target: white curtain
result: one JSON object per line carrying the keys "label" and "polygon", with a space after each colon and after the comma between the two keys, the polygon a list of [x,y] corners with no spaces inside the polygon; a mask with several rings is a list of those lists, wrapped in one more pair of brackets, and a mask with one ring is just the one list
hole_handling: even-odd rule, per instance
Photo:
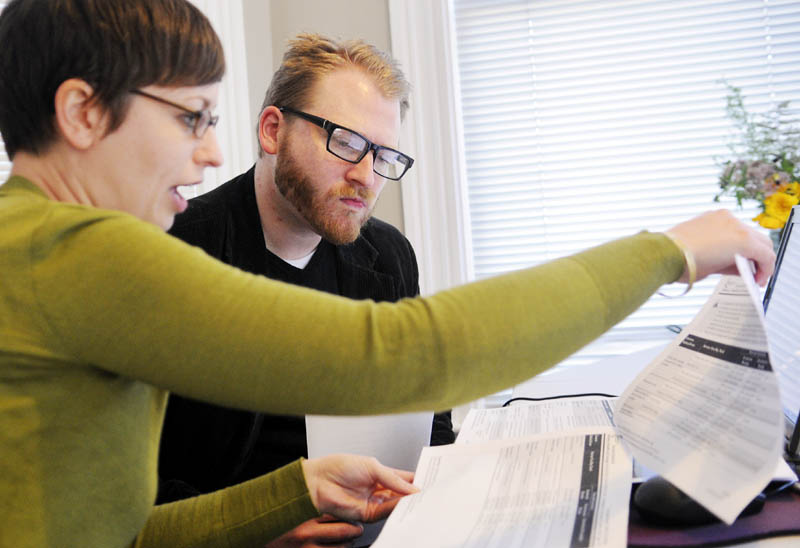
{"label": "white curtain", "polygon": [[221,117],[216,129],[217,135],[224,158],[224,163],[219,169],[206,169],[203,184],[182,190],[187,199],[210,190],[250,168],[254,161],[255,139],[255,115],[249,112],[248,86],[242,4],[241,0],[191,0],[209,19],[221,40],[225,54],[227,71],[221,85],[219,101],[216,112]]}

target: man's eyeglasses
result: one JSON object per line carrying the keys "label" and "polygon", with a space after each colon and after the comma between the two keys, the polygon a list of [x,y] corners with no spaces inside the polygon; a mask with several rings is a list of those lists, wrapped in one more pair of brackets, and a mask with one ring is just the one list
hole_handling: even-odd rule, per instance
{"label": "man's eyeglasses", "polygon": [[214,115],[208,110],[204,110],[194,111],[185,107],[165,99],[140,90],[131,90],[130,93],[145,97],[150,99],[176,108],[184,111],[183,121],[189,129],[191,129],[195,137],[202,138],[208,129],[208,128],[216,125],[219,119],[219,115]]}
{"label": "man's eyeglasses", "polygon": [[327,150],[338,158],[354,164],[359,163],[369,151],[373,151],[373,172],[387,179],[399,180],[414,163],[413,158],[396,150],[375,144],[356,132],[317,116],[287,107],[278,107],[281,112],[293,114],[322,128],[328,133]]}

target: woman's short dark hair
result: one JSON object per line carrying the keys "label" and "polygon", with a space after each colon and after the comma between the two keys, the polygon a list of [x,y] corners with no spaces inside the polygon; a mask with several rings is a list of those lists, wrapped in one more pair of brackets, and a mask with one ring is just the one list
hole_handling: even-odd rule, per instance
{"label": "woman's short dark hair", "polygon": [[94,99],[110,114],[108,132],[115,130],[125,118],[131,90],[150,85],[173,86],[197,86],[221,81],[225,68],[221,43],[206,17],[194,6],[185,0],[12,0],[0,14],[0,130],[10,159],[19,149],[40,155],[55,140],[54,113],[54,93],[64,81],[71,78],[83,79],[94,88]]}

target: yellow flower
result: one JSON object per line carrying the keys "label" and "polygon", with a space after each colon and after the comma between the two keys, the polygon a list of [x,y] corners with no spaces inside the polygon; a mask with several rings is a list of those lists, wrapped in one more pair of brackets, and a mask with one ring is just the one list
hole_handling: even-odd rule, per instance
{"label": "yellow flower", "polygon": [[798,204],[800,201],[797,196],[788,194],[784,192],[777,192],[764,199],[765,212],[769,215],[784,220],[784,222],[787,220],[793,206]]}
{"label": "yellow flower", "polygon": [[800,182],[794,181],[790,183],[784,183],[778,188],[778,192],[780,192],[794,196],[800,196]]}
{"label": "yellow flower", "polygon": [[[788,219],[790,213],[793,206],[798,205],[800,201],[797,195],[793,195],[786,192],[780,191],[772,194],[764,199],[764,211],[752,220],[759,223],[762,227],[770,229],[778,229],[783,227]],[[786,184],[791,190],[796,192],[798,190],[797,183]]]}
{"label": "yellow flower", "polygon": [[769,216],[762,212],[752,220],[756,222],[761,226],[768,229],[777,229],[782,228],[785,222],[782,223],[779,219]]}

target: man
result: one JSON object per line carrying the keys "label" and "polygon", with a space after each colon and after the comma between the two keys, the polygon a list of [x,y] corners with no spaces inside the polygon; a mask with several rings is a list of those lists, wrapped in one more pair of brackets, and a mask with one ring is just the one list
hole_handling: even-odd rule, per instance
{"label": "man", "polygon": [[[369,216],[385,184],[396,184],[414,161],[397,150],[401,121],[408,107],[408,84],[393,59],[363,42],[339,43],[321,36],[305,34],[293,40],[266,94],[258,124],[259,156],[254,168],[191,202],[187,212],[177,217],[171,233],[227,263],[250,272],[352,298],[393,301],[419,293],[417,262],[411,244],[393,227]],[[164,428],[159,468],[162,483],[158,501],[165,502],[223,488],[258,476],[307,455],[305,417],[263,415],[218,407],[174,396],[170,400]],[[323,519],[308,521],[269,546],[311,546],[347,542],[361,533],[359,526]],[[452,443],[454,436],[448,412],[434,415],[431,444]],[[287,392],[304,390],[302,386],[286,387]]]}

